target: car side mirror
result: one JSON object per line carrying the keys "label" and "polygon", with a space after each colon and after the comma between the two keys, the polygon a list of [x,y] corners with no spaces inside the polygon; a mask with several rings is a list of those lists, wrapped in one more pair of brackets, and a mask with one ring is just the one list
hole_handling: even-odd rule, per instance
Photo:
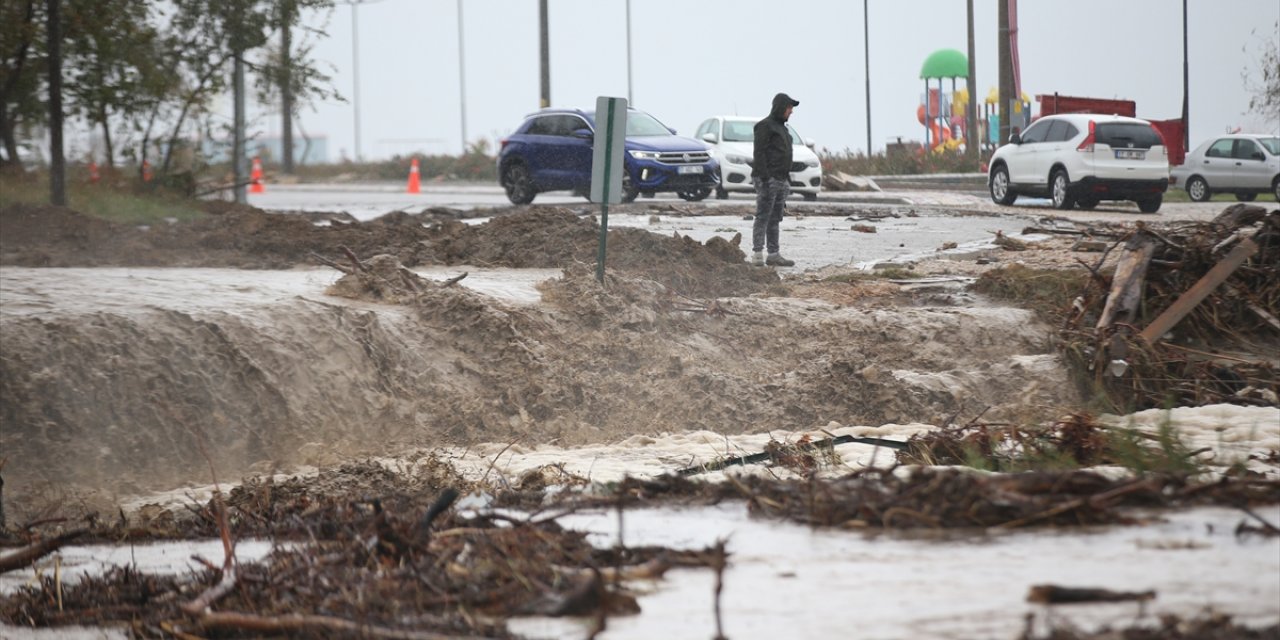
{"label": "car side mirror", "polygon": [[805,146],[811,148],[809,149],[814,149],[816,144],[815,140],[811,138],[805,138],[803,141]]}
{"label": "car side mirror", "polygon": [[710,132],[704,133],[701,137],[703,141],[710,143],[716,143],[717,139],[716,134]]}
{"label": "car side mirror", "polygon": [[673,128],[669,127],[667,127],[668,131],[673,135],[675,135],[677,134],[677,130]]}
{"label": "car side mirror", "polygon": [[572,134],[573,137],[585,139],[593,139],[594,136],[592,130],[585,128],[581,128],[573,131]]}
{"label": "car side mirror", "polygon": [[1264,161],[1265,157],[1263,153],[1256,150],[1252,155],[1252,159],[1260,161]]}
{"label": "car side mirror", "polygon": [[1011,144],[1018,145],[1022,144],[1022,139],[1020,133],[1012,133],[1009,138],[1009,143]]}

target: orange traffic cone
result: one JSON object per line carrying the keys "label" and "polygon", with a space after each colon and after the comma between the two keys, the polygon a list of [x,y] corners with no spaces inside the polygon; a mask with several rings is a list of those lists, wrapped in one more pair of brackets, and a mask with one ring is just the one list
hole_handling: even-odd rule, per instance
{"label": "orange traffic cone", "polygon": [[265,187],[263,181],[263,172],[260,158],[255,156],[253,160],[250,179],[251,184],[250,192],[257,194],[265,193]]}
{"label": "orange traffic cone", "polygon": [[153,176],[151,168],[149,161],[144,160],[142,166],[142,178],[144,182],[149,182],[152,180]]}
{"label": "orange traffic cone", "polygon": [[408,179],[407,189],[407,193],[414,194],[420,193],[420,181],[419,162],[417,158],[412,159],[410,171]]}
{"label": "orange traffic cone", "polygon": [[95,162],[91,160],[89,166],[89,179],[90,183],[97,184],[100,180],[100,175],[98,166]]}

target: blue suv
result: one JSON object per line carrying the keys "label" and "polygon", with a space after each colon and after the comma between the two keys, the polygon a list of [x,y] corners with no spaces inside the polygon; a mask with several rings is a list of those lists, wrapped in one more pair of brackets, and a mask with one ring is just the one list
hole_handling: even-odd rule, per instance
{"label": "blue suv", "polygon": [[[511,136],[504,140],[497,159],[499,180],[513,204],[529,204],[540,191],[571,190],[583,196],[590,191],[595,124],[593,111],[570,109],[544,109],[528,116]],[[679,136],[652,116],[638,109],[628,109],[624,151],[623,202],[633,202],[640,193],[674,192],[687,201],[697,201],[706,198],[719,184],[719,168],[706,145],[699,141]]]}

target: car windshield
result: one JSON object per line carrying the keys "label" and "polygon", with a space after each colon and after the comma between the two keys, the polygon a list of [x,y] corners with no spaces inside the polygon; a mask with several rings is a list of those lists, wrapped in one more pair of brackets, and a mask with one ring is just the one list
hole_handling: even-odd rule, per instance
{"label": "car windshield", "polygon": [[754,121],[725,121],[724,126],[724,141],[729,142],[751,142],[754,138]]}
{"label": "car windshield", "polygon": [[[725,121],[724,126],[724,141],[729,142],[752,142],[754,138],[754,129],[755,121]],[[795,130],[789,124],[787,128],[791,137],[793,145],[802,145],[803,141]]]}
{"label": "car windshield", "polygon": [[1276,137],[1272,138],[1261,138],[1257,141],[1264,146],[1271,155],[1280,155],[1280,137]]}
{"label": "car windshield", "polygon": [[659,121],[648,114],[641,111],[630,111],[627,116],[626,129],[626,134],[628,137],[657,136],[668,136],[672,135],[671,131]]}

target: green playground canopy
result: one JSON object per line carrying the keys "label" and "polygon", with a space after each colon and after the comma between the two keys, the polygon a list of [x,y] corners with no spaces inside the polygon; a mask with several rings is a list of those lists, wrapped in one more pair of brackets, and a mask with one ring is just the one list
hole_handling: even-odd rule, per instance
{"label": "green playground canopy", "polygon": [[934,52],[927,57],[919,74],[921,79],[968,77],[968,61],[966,55],[957,50],[953,49],[942,49]]}

